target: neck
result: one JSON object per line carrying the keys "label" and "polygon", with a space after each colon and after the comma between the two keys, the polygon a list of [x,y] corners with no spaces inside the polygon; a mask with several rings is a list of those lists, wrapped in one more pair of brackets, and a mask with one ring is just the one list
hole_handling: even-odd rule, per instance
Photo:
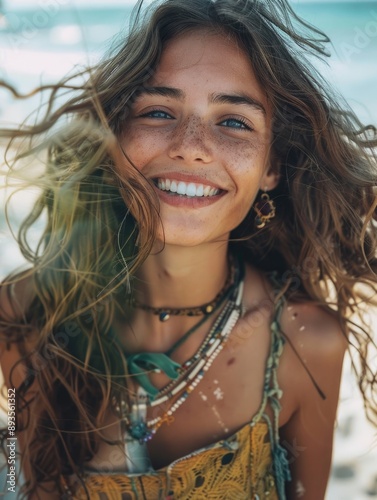
{"label": "neck", "polygon": [[162,252],[149,256],[137,274],[137,279],[135,284],[136,296],[140,302],[154,307],[185,308],[202,305],[213,300],[222,288],[227,278],[229,270],[227,254],[227,245],[222,244],[217,246],[212,245],[202,246],[194,249],[166,246]]}
{"label": "neck", "polygon": [[[138,271],[134,283],[136,299],[141,303],[157,308],[189,308],[203,305],[213,300],[223,287],[227,279],[229,271],[228,254],[228,245],[223,243],[213,244],[192,248],[185,248],[168,245],[160,252],[149,256]],[[131,328],[137,333],[137,339],[133,336],[134,342],[129,335],[126,343],[132,351],[142,349],[154,351],[165,351],[188,330],[199,321],[200,317],[179,316],[170,318],[166,323],[162,323],[157,315],[136,308]]]}

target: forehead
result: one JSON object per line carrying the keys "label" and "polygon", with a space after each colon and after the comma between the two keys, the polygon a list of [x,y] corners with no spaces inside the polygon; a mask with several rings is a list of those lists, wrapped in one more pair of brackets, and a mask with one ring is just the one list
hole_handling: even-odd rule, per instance
{"label": "forehead", "polygon": [[250,92],[267,105],[267,97],[256,77],[249,57],[238,45],[235,41],[222,34],[216,34],[202,30],[181,35],[170,41],[163,50],[159,65],[150,81],[151,85],[166,85],[186,90],[191,88],[223,92],[227,91]]}

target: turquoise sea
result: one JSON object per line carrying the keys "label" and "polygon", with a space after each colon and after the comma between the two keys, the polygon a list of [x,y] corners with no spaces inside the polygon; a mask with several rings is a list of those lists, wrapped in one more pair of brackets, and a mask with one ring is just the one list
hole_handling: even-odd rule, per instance
{"label": "turquoise sea", "polygon": [[[4,0],[3,5],[3,15],[0,19],[0,78],[5,77],[15,83],[23,90],[29,90],[34,83],[53,80],[69,71],[74,64],[96,59],[110,47],[114,35],[126,27],[132,7],[126,2],[124,7],[99,5],[95,7],[74,7],[75,3],[64,0],[29,0],[27,9],[12,8],[12,0]],[[377,2],[345,2],[307,1],[299,0],[291,4],[302,17],[328,34],[331,39],[333,56],[330,60],[330,67],[321,66],[321,70],[335,84],[348,100],[363,120],[377,122]],[[0,93],[0,110],[5,107],[6,96]]]}

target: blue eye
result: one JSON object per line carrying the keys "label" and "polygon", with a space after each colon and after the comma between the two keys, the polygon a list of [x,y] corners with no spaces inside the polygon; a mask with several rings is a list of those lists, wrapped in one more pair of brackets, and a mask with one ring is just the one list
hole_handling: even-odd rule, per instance
{"label": "blue eye", "polygon": [[237,129],[244,130],[251,130],[251,129],[246,122],[240,119],[230,118],[225,120],[222,123],[223,126]]}
{"label": "blue eye", "polygon": [[167,113],[161,110],[152,110],[140,116],[145,117],[147,117],[161,119],[172,119],[172,117]]}

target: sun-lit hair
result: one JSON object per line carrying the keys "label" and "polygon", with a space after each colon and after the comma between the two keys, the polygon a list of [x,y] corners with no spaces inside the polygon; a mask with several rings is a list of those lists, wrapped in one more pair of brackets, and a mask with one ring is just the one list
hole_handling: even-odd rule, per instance
{"label": "sun-lit hair", "polygon": [[[376,206],[376,131],[372,126],[364,127],[341,99],[335,95],[310,62],[311,57],[325,57],[328,37],[296,16],[286,0],[164,0],[144,8],[142,0],[135,7],[129,32],[121,37],[101,63],[34,92],[50,91],[48,102],[38,123],[0,131],[1,141],[7,144],[8,178],[25,179],[25,186],[37,186],[42,193],[19,230],[18,244],[31,269],[7,278],[6,283],[31,281],[34,292],[25,310],[20,311],[11,295],[12,286],[2,287],[12,306],[1,313],[1,340],[17,344],[28,369],[26,381],[17,391],[19,431],[27,427],[23,460],[32,472],[22,491],[26,498],[50,480],[60,489],[59,477],[73,473],[82,478],[83,464],[94,456],[103,437],[101,430],[106,410],[125,396],[126,359],[114,339],[111,327],[116,309],[124,311],[127,294],[132,290],[132,275],[152,250],[160,220],[158,201],[150,184],[122,151],[127,168],[115,173],[114,162],[130,107],[141,88],[153,75],[165,46],[181,34],[200,29],[230,37],[247,55],[273,110],[272,156],[281,175],[278,187],[270,194],[276,204],[276,219],[262,230],[255,229],[253,210],[232,234],[231,246],[262,271],[277,271],[291,300],[312,300],[336,316],[358,355],[353,358],[369,417],[377,423],[376,378],[368,364],[368,350],[376,347],[368,328],[353,323],[351,313],[366,310],[376,292],[376,227],[373,220]],[[41,217],[47,223],[37,246],[30,243],[30,235]],[[36,339],[32,353],[27,350],[27,339]],[[38,394],[30,393],[34,379],[38,384]],[[35,399],[36,412],[29,412],[30,399]],[[18,95],[5,81],[1,85]]]}

